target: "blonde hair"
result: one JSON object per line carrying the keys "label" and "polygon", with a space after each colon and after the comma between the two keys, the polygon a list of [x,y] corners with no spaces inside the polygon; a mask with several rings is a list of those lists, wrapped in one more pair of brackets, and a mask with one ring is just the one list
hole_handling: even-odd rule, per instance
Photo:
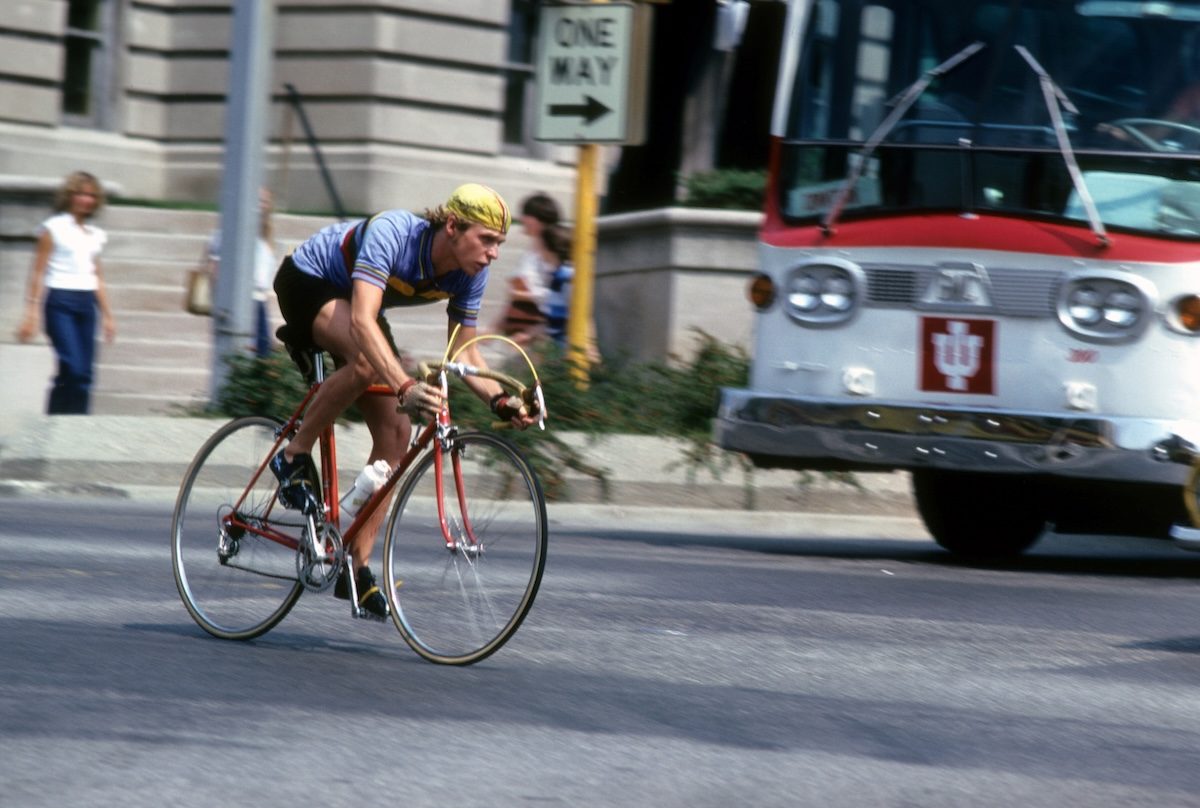
{"label": "blonde hair", "polygon": [[448,221],[452,213],[446,209],[444,205],[439,205],[434,208],[426,208],[421,216],[429,221],[431,228],[435,230],[442,229]]}
{"label": "blonde hair", "polygon": [[90,215],[94,215],[102,208],[106,201],[104,190],[98,178],[89,172],[81,171],[75,171],[67,176],[55,196],[54,208],[56,212],[69,211],[72,197],[78,192],[90,185],[92,190],[96,195],[96,204]]}

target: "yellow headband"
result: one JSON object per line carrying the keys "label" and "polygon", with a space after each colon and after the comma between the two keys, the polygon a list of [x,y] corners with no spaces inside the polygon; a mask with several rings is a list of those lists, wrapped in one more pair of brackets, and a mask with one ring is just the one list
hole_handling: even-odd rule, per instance
{"label": "yellow headband", "polygon": [[505,235],[511,223],[510,209],[501,196],[494,189],[475,183],[467,183],[456,188],[445,205],[446,210],[461,219],[480,224]]}

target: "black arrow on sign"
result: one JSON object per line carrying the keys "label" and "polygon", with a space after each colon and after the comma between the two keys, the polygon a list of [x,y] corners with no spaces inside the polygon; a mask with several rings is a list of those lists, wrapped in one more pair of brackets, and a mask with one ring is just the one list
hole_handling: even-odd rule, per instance
{"label": "black arrow on sign", "polygon": [[586,123],[590,124],[612,110],[600,101],[589,95],[586,98],[584,103],[576,104],[550,104],[549,109],[549,115],[556,117],[583,117]]}

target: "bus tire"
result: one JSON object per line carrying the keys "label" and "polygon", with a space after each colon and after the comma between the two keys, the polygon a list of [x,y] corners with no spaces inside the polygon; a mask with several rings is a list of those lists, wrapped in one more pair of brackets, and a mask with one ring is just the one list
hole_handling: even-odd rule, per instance
{"label": "bus tire", "polygon": [[1018,556],[1036,543],[1046,528],[1046,511],[1034,485],[1018,476],[922,469],[912,471],[913,492],[918,510],[926,527],[938,544],[954,554],[970,558],[1008,558]]}

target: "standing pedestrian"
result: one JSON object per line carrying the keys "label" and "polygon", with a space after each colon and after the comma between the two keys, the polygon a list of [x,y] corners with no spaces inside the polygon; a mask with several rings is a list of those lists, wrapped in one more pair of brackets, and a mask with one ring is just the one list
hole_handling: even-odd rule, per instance
{"label": "standing pedestrian", "polygon": [[[267,310],[267,304],[277,266],[272,227],[273,196],[267,188],[261,188],[259,195],[260,224],[255,246],[254,271],[253,279],[254,287],[253,295],[255,315],[254,348],[256,356],[262,358],[270,355],[272,348]],[[205,265],[214,283],[218,273],[221,253],[221,232],[218,228],[211,235],[204,254]]]}
{"label": "standing pedestrian", "polygon": [[45,331],[57,355],[58,367],[48,399],[48,414],[85,414],[89,412],[94,370],[97,311],[105,339],[110,342],[115,338],[116,328],[103,280],[99,257],[107,238],[103,230],[88,222],[104,204],[103,190],[97,178],[89,173],[77,170],[66,178],[56,197],[55,214],[41,223],[27,290],[25,313],[16,334],[20,342],[29,342],[38,331],[40,309],[43,313]]}
{"label": "standing pedestrian", "polygon": [[542,235],[545,228],[557,225],[560,219],[560,211],[556,202],[547,194],[539,192],[531,195],[522,202],[520,218],[524,234],[533,241],[532,247],[521,255],[508,285],[508,302],[495,331],[510,337],[519,344],[526,345],[542,334],[545,322],[542,306],[546,291],[546,279],[552,269],[545,261],[542,246]]}

